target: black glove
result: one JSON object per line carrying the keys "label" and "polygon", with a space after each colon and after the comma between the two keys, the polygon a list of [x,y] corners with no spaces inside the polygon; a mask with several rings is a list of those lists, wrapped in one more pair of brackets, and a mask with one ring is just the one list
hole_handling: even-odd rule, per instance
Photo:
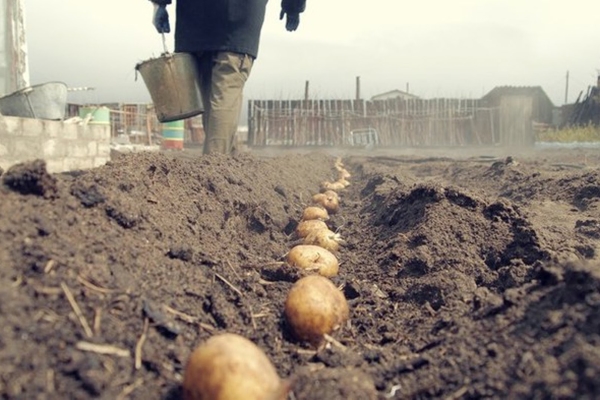
{"label": "black glove", "polygon": [[295,31],[298,27],[299,26],[300,18],[299,13],[291,13],[287,12],[282,9],[280,13],[280,19],[281,21],[286,14],[287,14],[286,23],[286,30],[292,32],[290,31]]}
{"label": "black glove", "polygon": [[169,15],[166,9],[166,5],[159,5],[155,4],[155,9],[153,19],[153,23],[159,34],[160,33],[169,33],[170,31]]}

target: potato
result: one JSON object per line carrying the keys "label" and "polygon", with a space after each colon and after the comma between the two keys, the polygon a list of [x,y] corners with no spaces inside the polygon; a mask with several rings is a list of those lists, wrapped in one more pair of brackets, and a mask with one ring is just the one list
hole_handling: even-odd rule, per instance
{"label": "potato", "polygon": [[346,187],[350,186],[350,182],[347,180],[343,178],[338,179],[335,183],[340,183],[345,187]]}
{"label": "potato", "polygon": [[326,191],[321,192],[327,196],[333,197],[339,201],[339,194],[336,192],[332,190],[324,190]]}
{"label": "potato", "polygon": [[277,395],[281,391],[282,383],[273,365],[262,350],[249,340],[236,334],[224,333],[212,337],[195,349],[189,358],[184,372],[183,393],[184,400],[233,400],[242,399],[253,400],[276,399],[286,399]]}
{"label": "potato", "polygon": [[335,182],[323,181],[321,184],[321,190],[328,190],[339,191],[345,188],[346,187],[344,184],[337,181]]}
{"label": "potato", "polygon": [[341,244],[345,244],[345,241],[342,239],[340,234],[334,232],[328,229],[321,229],[317,230],[314,230],[310,232],[304,237],[303,244],[308,245],[315,245],[323,248],[330,251],[335,252],[339,250]]}
{"label": "potato", "polygon": [[312,245],[298,245],[293,247],[287,255],[286,260],[288,264],[306,271],[314,271],[323,276],[328,277],[332,277],[338,274],[339,268],[339,263],[335,255],[328,250],[320,246]]}
{"label": "potato", "polygon": [[342,168],[338,171],[338,178],[341,179],[347,179],[351,178],[351,175],[346,169]]}
{"label": "potato", "polygon": [[320,206],[309,206],[303,211],[302,220],[304,220],[302,221],[319,219],[324,221],[329,219],[329,217],[328,213],[326,209]]}
{"label": "potato", "polygon": [[343,325],[349,319],[349,307],[343,294],[329,279],[318,275],[310,275],[297,281],[289,291],[285,304],[284,315],[295,337],[301,341],[305,341],[316,347],[322,343],[325,334],[329,335]]}
{"label": "potato", "polygon": [[317,204],[323,207],[327,210],[329,214],[336,214],[339,210],[339,198],[337,194],[334,196],[330,194],[322,193],[317,194],[313,195],[312,200],[314,204]]}
{"label": "potato", "polygon": [[304,221],[301,221],[296,228],[296,233],[299,238],[303,238],[307,236],[311,232],[317,230],[324,229],[328,229],[328,228],[325,222],[321,220],[308,220]]}

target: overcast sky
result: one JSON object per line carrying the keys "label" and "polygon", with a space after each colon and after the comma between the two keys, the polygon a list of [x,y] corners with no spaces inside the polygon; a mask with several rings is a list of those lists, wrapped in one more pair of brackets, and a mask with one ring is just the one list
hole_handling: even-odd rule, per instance
{"label": "overcast sky", "polygon": [[[270,0],[268,7],[259,54],[245,92],[247,98],[295,99],[303,97],[305,81],[310,81],[311,96],[318,98],[354,98],[355,78],[360,75],[362,95],[366,98],[394,89],[407,90],[424,98],[439,97],[479,98],[497,85],[541,85],[556,105],[563,105],[565,96],[566,72],[570,71],[568,98],[572,103],[579,93],[595,83],[600,67],[600,0],[411,0],[309,0],[298,31],[291,33],[285,31],[283,22],[278,19],[280,1]],[[72,95],[71,102],[145,102],[150,100],[140,76],[136,82],[135,64],[162,53],[162,40],[151,24],[152,6],[148,0],[25,0],[31,84],[56,80],[63,81],[71,87],[90,86],[97,90]],[[168,48],[173,49],[173,34],[168,35]],[[172,5],[169,9],[174,18],[174,9]]]}

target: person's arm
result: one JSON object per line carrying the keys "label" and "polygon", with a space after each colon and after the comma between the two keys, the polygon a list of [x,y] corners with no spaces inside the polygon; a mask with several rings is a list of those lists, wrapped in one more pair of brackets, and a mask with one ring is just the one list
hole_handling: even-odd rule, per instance
{"label": "person's arm", "polygon": [[281,4],[281,8],[280,19],[287,15],[286,22],[286,29],[289,31],[295,31],[298,27],[300,20],[299,14],[305,11],[306,4],[306,0],[282,0]]}

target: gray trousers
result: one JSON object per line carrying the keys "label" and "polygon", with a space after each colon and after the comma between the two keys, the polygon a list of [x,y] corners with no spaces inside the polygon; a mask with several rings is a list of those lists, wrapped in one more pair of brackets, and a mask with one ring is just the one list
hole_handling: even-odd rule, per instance
{"label": "gray trousers", "polygon": [[195,54],[197,61],[200,77],[200,87],[204,109],[203,122],[205,135],[204,148],[204,154],[216,153],[231,154],[236,151],[236,137],[243,98],[243,89],[252,69],[254,59],[250,55],[230,52],[203,52]]}

